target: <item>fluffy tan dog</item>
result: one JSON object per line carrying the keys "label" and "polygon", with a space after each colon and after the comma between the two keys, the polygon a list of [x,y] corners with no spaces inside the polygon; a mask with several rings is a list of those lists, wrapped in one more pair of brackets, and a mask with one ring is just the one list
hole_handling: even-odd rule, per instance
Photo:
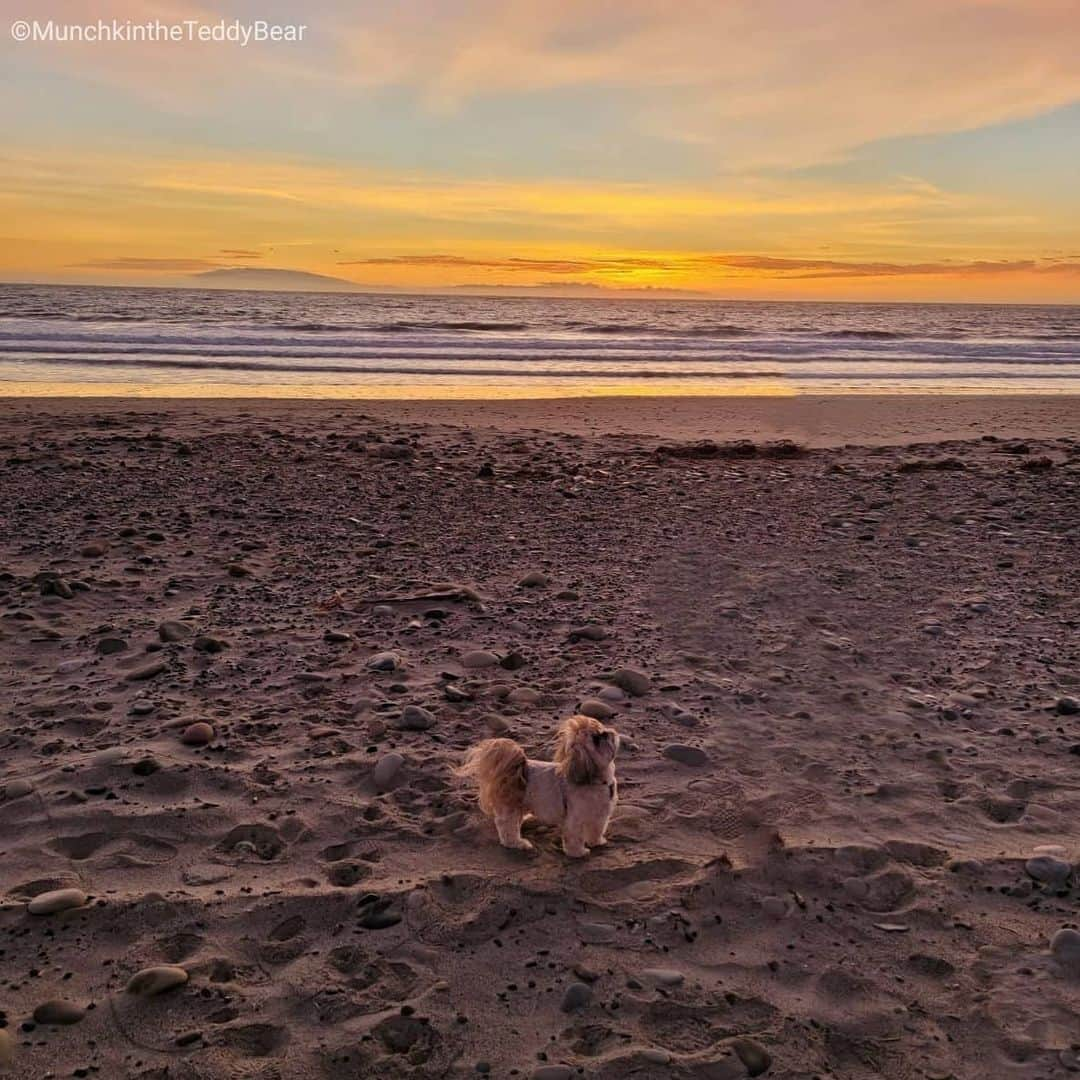
{"label": "fluffy tan dog", "polygon": [[553,762],[528,759],[523,748],[511,739],[488,739],[469,750],[457,774],[471,779],[477,784],[481,809],[494,820],[501,844],[509,848],[531,850],[533,845],[521,836],[521,824],[529,814],[546,825],[561,826],[564,852],[571,857],[585,857],[591,848],[605,844],[605,832],[618,796],[613,764],[620,740],[616,731],[587,716],[577,715],[566,720],[558,730]]}

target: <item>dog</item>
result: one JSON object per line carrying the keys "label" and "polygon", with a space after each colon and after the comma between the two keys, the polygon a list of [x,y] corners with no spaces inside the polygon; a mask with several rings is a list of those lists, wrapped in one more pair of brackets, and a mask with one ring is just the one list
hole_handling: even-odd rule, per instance
{"label": "dog", "polygon": [[561,827],[564,854],[575,859],[587,856],[590,848],[606,844],[605,833],[617,800],[614,760],[619,746],[618,732],[587,716],[575,715],[566,720],[557,732],[553,762],[528,759],[524,749],[510,738],[487,739],[469,750],[456,774],[476,782],[481,810],[493,819],[503,847],[531,851],[534,846],[520,834],[522,822],[530,814],[544,824]]}

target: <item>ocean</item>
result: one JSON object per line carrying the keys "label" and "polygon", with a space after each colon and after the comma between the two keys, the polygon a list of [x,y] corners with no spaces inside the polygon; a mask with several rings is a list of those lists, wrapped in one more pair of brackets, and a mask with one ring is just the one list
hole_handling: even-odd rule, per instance
{"label": "ocean", "polygon": [[0,285],[0,395],[46,393],[322,396],[546,396],[633,393],[1080,393],[1080,306],[1051,306],[637,300],[250,292],[145,288]]}

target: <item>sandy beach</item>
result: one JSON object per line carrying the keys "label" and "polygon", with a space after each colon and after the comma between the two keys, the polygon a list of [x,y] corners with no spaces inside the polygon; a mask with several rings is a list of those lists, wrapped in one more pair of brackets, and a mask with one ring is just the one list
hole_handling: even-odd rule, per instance
{"label": "sandy beach", "polygon": [[[817,1080],[1055,1080],[1080,1073],[1080,532],[1080,403],[1076,397],[946,396],[450,401],[0,399],[0,958],[0,1073],[24,1080],[71,1076],[149,1080],[335,1080],[490,1076],[542,1080]],[[536,853],[507,852],[450,771],[477,739],[506,734],[545,759],[556,724],[584,705],[620,730],[619,801],[607,847],[569,861],[551,828],[525,825]]]}

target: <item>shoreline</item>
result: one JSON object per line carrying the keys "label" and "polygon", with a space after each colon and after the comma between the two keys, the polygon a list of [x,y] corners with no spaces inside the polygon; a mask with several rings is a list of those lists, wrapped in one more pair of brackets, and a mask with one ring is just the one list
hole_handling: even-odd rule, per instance
{"label": "shoreline", "polygon": [[525,430],[580,435],[682,440],[791,439],[812,447],[902,445],[976,439],[983,437],[1047,439],[1080,437],[1080,395],[980,394],[912,395],[857,394],[774,396],[652,396],[560,397],[519,399],[357,398],[130,397],[0,396],[0,413],[10,420],[31,414],[73,418],[117,411],[129,415],[220,418],[243,414],[248,417],[302,419],[308,423],[337,423],[363,417],[389,422],[512,431]]}

